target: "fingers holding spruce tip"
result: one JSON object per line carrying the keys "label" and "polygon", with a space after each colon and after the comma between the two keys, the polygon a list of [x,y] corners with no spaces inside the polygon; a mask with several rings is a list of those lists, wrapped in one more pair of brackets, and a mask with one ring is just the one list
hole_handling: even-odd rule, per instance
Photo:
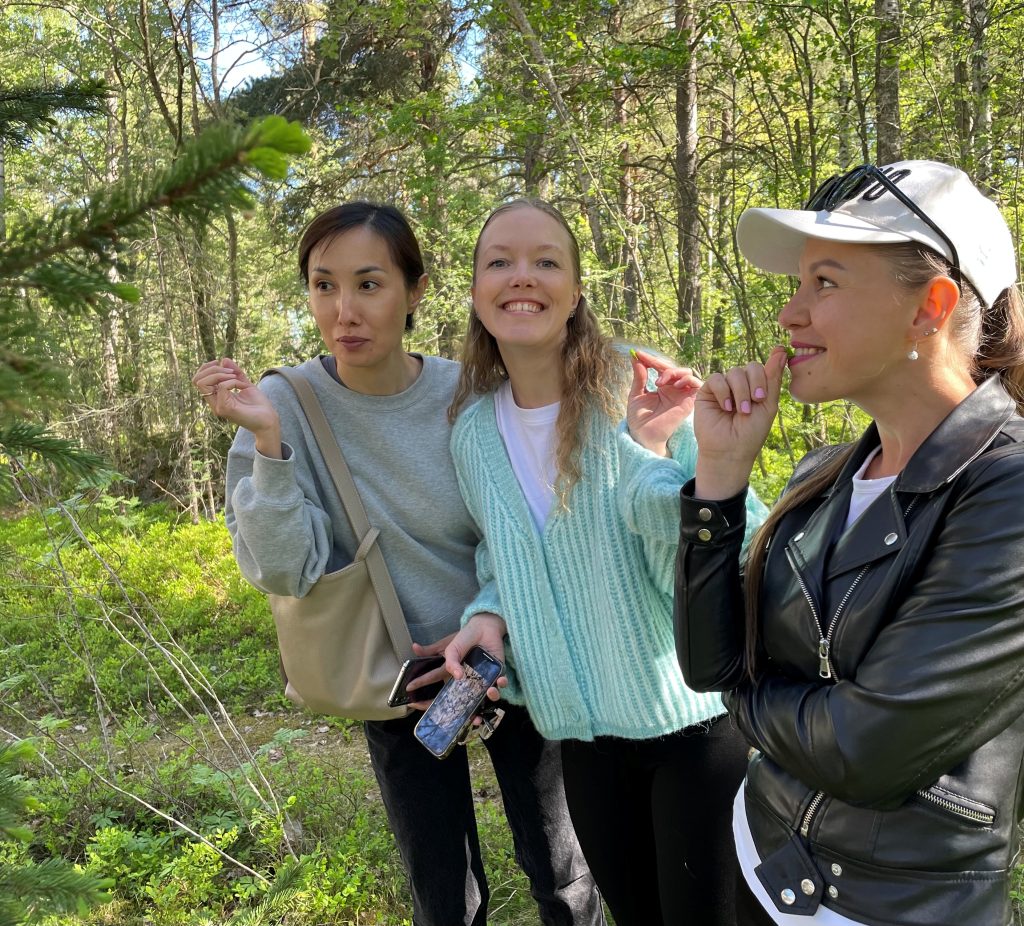
{"label": "fingers holding spruce tip", "polygon": [[272,447],[279,442],[280,423],[277,413],[270,401],[247,376],[240,366],[229,357],[203,364],[192,378],[192,382],[215,415],[251,431],[266,444]]}
{"label": "fingers holding spruce tip", "polygon": [[693,410],[695,397],[701,386],[701,381],[690,368],[678,366],[668,360],[643,351],[631,350],[630,357],[633,376],[628,400],[626,417],[629,433],[637,443],[662,456],[667,456],[667,441]]}
{"label": "fingers holding spruce tip", "polygon": [[752,363],[709,376],[697,397],[694,419],[694,430],[698,445],[697,478],[696,492],[698,497],[712,499],[726,498],[743,489],[747,482],[755,460],[766,439],[778,410],[782,379],[787,359],[786,349],[779,346],[774,349],[765,364]]}

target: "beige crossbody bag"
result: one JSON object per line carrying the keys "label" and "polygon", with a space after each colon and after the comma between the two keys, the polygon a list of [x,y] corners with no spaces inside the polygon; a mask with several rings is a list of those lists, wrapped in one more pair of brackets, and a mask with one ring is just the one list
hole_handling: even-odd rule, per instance
{"label": "beige crossbody bag", "polygon": [[388,708],[387,699],[403,662],[412,656],[412,643],[402,609],[378,544],[379,530],[371,526],[351,474],[321,406],[308,382],[287,368],[274,368],[263,375],[277,374],[283,376],[295,392],[312,429],[358,543],[353,563],[321,577],[304,598],[268,595],[275,622],[287,697],[315,712],[360,720],[378,720],[402,717],[406,708]]}

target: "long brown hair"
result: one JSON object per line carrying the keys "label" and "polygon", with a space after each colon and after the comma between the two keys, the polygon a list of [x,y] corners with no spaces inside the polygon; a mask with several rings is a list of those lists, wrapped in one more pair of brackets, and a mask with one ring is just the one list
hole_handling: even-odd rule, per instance
{"label": "long brown hair", "polygon": [[[1016,284],[1003,291],[990,308],[986,307],[969,281],[965,280],[960,284],[961,297],[951,316],[951,343],[975,382],[979,383],[993,373],[998,373],[1007,392],[1016,403],[1018,414],[1024,415],[1024,301]],[[745,572],[746,663],[751,676],[755,670],[759,624],[759,602],[769,541],[780,521],[786,514],[825,492],[833,484],[854,451],[855,443],[829,458],[806,477],[788,489],[753,536],[749,545]],[[945,258],[917,243],[862,245],[875,251],[889,262],[896,285],[909,291],[921,288],[937,276],[953,277],[953,269]]]}
{"label": "long brown hair", "polygon": [[[556,461],[558,475],[555,488],[561,507],[566,508],[569,494],[581,475],[579,461],[587,415],[595,411],[617,421],[623,411],[623,388],[627,365],[608,337],[601,332],[597,318],[582,294],[575,310],[567,322],[567,333],[561,349],[562,371],[562,397],[555,430],[558,437]],[[470,397],[495,391],[508,377],[497,343],[472,310],[462,352],[460,378],[447,416],[453,421]],[[553,218],[568,236],[576,284],[582,283],[581,259],[578,241],[561,212],[547,201],[536,199],[520,199],[502,205],[492,212],[482,226],[473,252],[473,279],[475,283],[480,242],[486,227],[498,216],[513,209],[534,208]]]}

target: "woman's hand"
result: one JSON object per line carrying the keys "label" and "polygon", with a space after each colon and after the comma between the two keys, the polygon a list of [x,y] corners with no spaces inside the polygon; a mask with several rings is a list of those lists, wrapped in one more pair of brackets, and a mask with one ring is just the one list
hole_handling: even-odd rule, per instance
{"label": "woman's hand", "polygon": [[[667,441],[681,424],[693,413],[695,398],[702,384],[700,379],[688,368],[676,366],[670,362],[644,352],[630,350],[633,378],[628,399],[626,418],[630,435],[638,443],[660,456],[668,456]],[[655,391],[647,392],[648,368],[654,368],[658,373]]]}
{"label": "woman's hand", "polygon": [[[449,676],[446,667],[442,664],[441,666],[414,678],[406,686],[406,690],[411,697],[417,689],[437,683],[446,681]],[[417,657],[440,656],[457,634],[454,632],[433,643],[423,645],[416,643],[412,644],[414,653]],[[428,707],[432,699],[422,701],[412,700],[408,705],[410,709],[423,711]]]}
{"label": "woman's hand", "polygon": [[765,365],[753,363],[710,376],[695,398],[694,429],[698,447],[695,494],[699,498],[719,500],[734,495],[746,486],[756,458],[766,439],[778,410],[783,372],[786,368],[787,354],[785,347],[776,346]]}
{"label": "woman's hand", "polygon": [[265,395],[248,378],[239,365],[228,357],[221,360],[204,363],[195,374],[192,381],[209,405],[215,415],[253,432],[257,440],[257,449],[269,456],[280,457],[280,421],[276,410]]}
{"label": "woman's hand", "polygon": [[[489,612],[481,612],[472,616],[467,622],[450,640],[444,651],[446,661],[445,670],[457,679],[464,677],[462,663],[466,655],[473,646],[479,646],[504,665],[504,638],[507,632],[506,622],[500,616]],[[507,687],[508,679],[503,673],[488,690],[487,697],[496,702],[500,697],[499,688]]]}

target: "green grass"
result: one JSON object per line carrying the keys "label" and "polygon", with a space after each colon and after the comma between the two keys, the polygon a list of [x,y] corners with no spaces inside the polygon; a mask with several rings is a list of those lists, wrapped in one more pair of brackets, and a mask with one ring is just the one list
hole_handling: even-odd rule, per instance
{"label": "green grass", "polygon": [[[31,822],[35,837],[27,847],[0,842],[0,862],[13,853],[63,857],[116,882],[112,902],[81,915],[51,919],[47,926],[256,926],[261,923],[401,926],[412,922],[407,884],[369,765],[360,725],[344,721],[310,717],[292,708],[281,694],[273,625],[264,597],[240,579],[223,522],[189,524],[161,505],[148,508],[103,497],[74,511],[80,533],[59,513],[23,513],[0,520],[0,650],[6,671],[0,681],[0,727],[8,733],[37,736],[42,763],[23,770],[44,805]],[[470,753],[481,839],[491,890],[491,926],[537,926],[539,920],[524,877],[514,862],[511,840],[485,750],[476,744]],[[260,914],[270,885],[290,877],[295,879],[274,910]],[[1024,868],[1017,867],[1012,888],[1016,923],[1024,922]],[[294,858],[303,861],[297,875],[288,867]]]}
{"label": "green grass", "polygon": [[[296,924],[410,924],[411,911],[406,880],[369,765],[361,727],[348,721],[314,718],[292,708],[281,694],[273,625],[264,597],[240,579],[223,522],[190,524],[162,506],[146,508],[105,498],[73,511],[80,531],[58,512],[23,514],[0,522],[0,645],[10,681],[0,692],[0,727],[38,737],[43,764],[24,771],[44,806],[32,823],[35,838],[25,851],[37,857],[60,856],[116,881],[112,902],[79,917],[54,918],[49,926],[194,926],[228,923],[255,909],[290,858],[303,860],[301,873],[279,917],[254,917],[249,921]],[[476,746],[471,753],[481,836],[491,887],[493,924],[537,924],[536,908],[512,856],[511,841],[485,751]],[[217,696],[196,687],[206,678]],[[191,678],[192,690],[174,666]]]}

